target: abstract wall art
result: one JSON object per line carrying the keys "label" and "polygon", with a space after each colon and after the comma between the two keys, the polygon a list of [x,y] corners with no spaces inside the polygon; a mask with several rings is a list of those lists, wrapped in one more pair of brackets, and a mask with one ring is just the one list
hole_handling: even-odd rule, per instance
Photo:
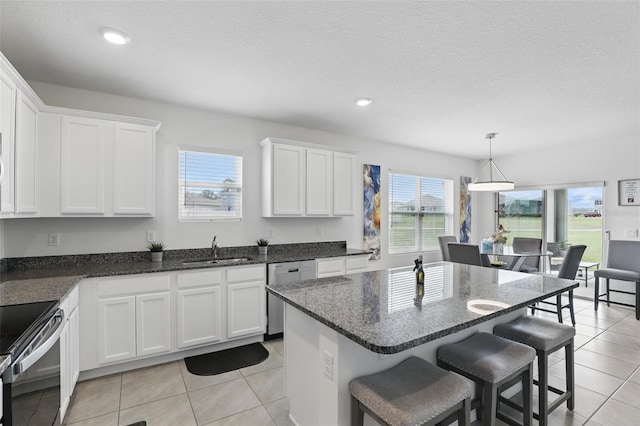
{"label": "abstract wall art", "polygon": [[381,197],[380,190],[380,165],[375,165],[363,164],[364,194],[364,220],[363,237],[364,250],[371,252],[370,259],[375,260],[380,259],[380,230],[381,216],[380,201]]}
{"label": "abstract wall art", "polygon": [[468,243],[471,230],[471,194],[467,187],[472,180],[471,177],[461,176],[460,181],[460,243]]}

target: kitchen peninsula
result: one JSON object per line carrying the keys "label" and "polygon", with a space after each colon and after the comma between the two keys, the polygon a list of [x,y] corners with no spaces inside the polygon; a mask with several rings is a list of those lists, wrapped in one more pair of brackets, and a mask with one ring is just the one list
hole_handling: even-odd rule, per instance
{"label": "kitchen peninsula", "polygon": [[412,354],[434,362],[437,348],[441,345],[463,339],[479,331],[491,332],[494,324],[511,321],[524,313],[527,305],[578,287],[577,282],[538,275],[445,262],[426,264],[424,296],[417,298],[414,274],[411,267],[378,271],[272,286],[267,289],[285,301],[285,365],[286,391],[290,404],[290,416],[298,424],[312,425],[333,424],[342,425],[349,424],[350,400],[348,385],[353,378],[390,368]]}

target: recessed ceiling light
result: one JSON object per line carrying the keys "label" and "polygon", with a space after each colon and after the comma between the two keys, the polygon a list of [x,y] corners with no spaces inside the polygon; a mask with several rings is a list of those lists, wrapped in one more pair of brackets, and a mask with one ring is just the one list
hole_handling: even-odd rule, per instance
{"label": "recessed ceiling light", "polygon": [[357,105],[362,107],[370,105],[372,103],[372,99],[367,97],[356,98],[355,102]]}
{"label": "recessed ceiling light", "polygon": [[130,37],[125,33],[119,30],[111,28],[106,27],[102,27],[99,31],[106,40],[113,44],[122,45],[126,44],[130,41]]}

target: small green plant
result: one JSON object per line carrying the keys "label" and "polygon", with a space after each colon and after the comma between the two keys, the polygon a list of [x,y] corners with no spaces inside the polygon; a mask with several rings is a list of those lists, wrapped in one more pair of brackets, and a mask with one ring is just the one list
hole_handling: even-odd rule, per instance
{"label": "small green plant", "polygon": [[256,242],[259,247],[264,247],[268,246],[269,243],[268,240],[261,238],[262,239],[258,239]]}
{"label": "small green plant", "polygon": [[159,242],[152,242],[146,247],[152,252],[161,252],[164,250],[165,246],[163,243]]}

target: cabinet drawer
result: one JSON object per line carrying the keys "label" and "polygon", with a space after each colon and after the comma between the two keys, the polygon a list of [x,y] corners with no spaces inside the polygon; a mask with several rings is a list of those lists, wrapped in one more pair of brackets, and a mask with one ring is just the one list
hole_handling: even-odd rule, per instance
{"label": "cabinet drawer", "polygon": [[97,293],[98,297],[105,296],[131,294],[137,294],[155,291],[170,290],[170,275],[145,275],[141,274],[132,277],[106,280],[100,280],[98,283]]}
{"label": "cabinet drawer", "polygon": [[245,267],[231,268],[227,270],[227,282],[257,281],[255,280],[266,281],[265,269],[264,265],[260,265],[253,267]]}
{"label": "cabinet drawer", "polygon": [[368,269],[368,256],[362,256],[360,257],[348,257],[345,259],[346,271],[347,273],[359,271],[364,271]]}
{"label": "cabinet drawer", "polygon": [[341,258],[317,260],[317,274],[319,278],[328,274],[337,275],[341,275],[345,273],[345,266],[344,258],[340,257]]}
{"label": "cabinet drawer", "polygon": [[202,271],[181,273],[177,275],[177,288],[183,288],[195,286],[215,284],[221,284],[221,270],[208,270],[206,271]]}

